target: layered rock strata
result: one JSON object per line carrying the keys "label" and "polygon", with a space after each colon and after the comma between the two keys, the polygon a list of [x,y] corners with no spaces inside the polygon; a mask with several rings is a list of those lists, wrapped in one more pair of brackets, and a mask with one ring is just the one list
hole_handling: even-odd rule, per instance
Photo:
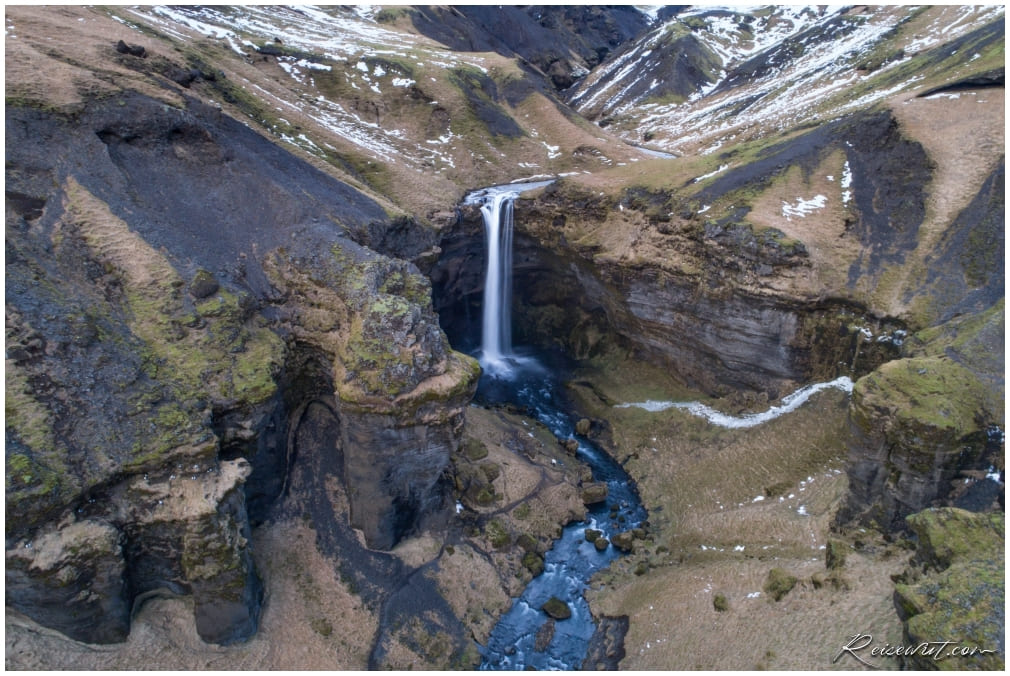
{"label": "layered rock strata", "polygon": [[388,549],[442,503],[441,477],[460,439],[463,409],[473,394],[479,369],[475,361],[451,351],[431,309],[429,284],[412,264],[387,258],[354,242],[353,233],[379,233],[392,219],[377,203],[283,151],[214,108],[194,102],[184,109],[125,92],[105,101],[85,101],[73,115],[33,108],[9,108],[6,218],[7,604],[36,621],[88,642],[124,641],[133,607],[155,594],[193,594],[196,626],[204,641],[225,644],[248,639],[257,629],[262,592],[249,549],[249,522],[266,520],[298,455],[297,430],[304,405],[319,398],[332,400],[340,441],[325,451],[339,456],[351,503],[351,521],[372,548]]}

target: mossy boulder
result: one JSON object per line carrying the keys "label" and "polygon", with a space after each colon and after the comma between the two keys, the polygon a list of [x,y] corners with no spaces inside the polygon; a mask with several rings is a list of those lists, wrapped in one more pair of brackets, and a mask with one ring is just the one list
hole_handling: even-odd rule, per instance
{"label": "mossy boulder", "polygon": [[569,619],[572,614],[571,609],[568,604],[556,597],[552,597],[540,607],[549,616],[555,620],[562,620]]}
{"label": "mossy boulder", "polygon": [[522,561],[523,566],[529,570],[534,577],[540,575],[544,569],[544,558],[535,552],[529,551],[524,554]]}
{"label": "mossy boulder", "polygon": [[624,531],[613,535],[611,541],[614,546],[623,552],[628,552],[632,551],[634,543],[634,534],[630,531]]}
{"label": "mossy boulder", "polygon": [[195,275],[189,286],[189,291],[190,295],[197,299],[204,299],[216,293],[220,287],[218,282],[213,275],[213,274],[206,270],[200,268]]}
{"label": "mossy boulder", "polygon": [[833,539],[828,541],[825,552],[825,560],[826,568],[830,570],[841,568],[844,564],[846,559],[846,555],[848,547],[843,542]]}
{"label": "mossy boulder", "polygon": [[584,536],[587,542],[594,542],[599,539],[602,535],[602,531],[594,529],[588,528],[584,530]]}
{"label": "mossy boulder", "polygon": [[584,504],[591,505],[605,502],[608,496],[608,488],[606,484],[601,482],[592,483],[582,488],[581,495]]}
{"label": "mossy boulder", "polygon": [[907,657],[905,666],[915,669],[1003,670],[1005,666],[1004,625],[1005,581],[1005,517],[1003,513],[979,514],[953,508],[929,509],[910,516],[906,519],[918,537],[917,560],[928,568],[925,576],[917,576],[918,568],[906,572],[905,577],[917,581],[895,585],[895,605],[904,623],[905,642],[910,645],[939,640],[958,641],[958,650],[976,648],[976,652],[936,661],[931,656],[915,655]]}
{"label": "mossy boulder", "polygon": [[770,570],[767,576],[763,589],[765,593],[772,597],[775,601],[779,601],[783,598],[794,588],[798,581],[796,577],[790,574],[781,568],[776,567]]}

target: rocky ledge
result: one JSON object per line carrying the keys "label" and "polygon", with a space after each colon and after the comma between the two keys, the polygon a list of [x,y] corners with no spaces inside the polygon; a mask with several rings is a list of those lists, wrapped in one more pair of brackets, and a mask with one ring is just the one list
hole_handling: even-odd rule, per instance
{"label": "rocky ledge", "polygon": [[331,400],[340,433],[322,452],[335,454],[348,490],[352,522],[372,548],[389,549],[443,500],[443,473],[461,440],[464,407],[471,399],[479,369],[475,361],[451,350],[431,308],[429,284],[412,264],[387,258],[353,241],[356,233],[378,233],[397,219],[368,197],[305,163],[213,108],[194,102],[180,109],[138,94],[124,92],[65,112],[9,105],[7,113],[6,292],[6,596],[7,604],[35,621],[87,642],[123,641],[135,606],[156,594],[193,594],[198,632],[205,641],[224,644],[246,639],[256,631],[262,592],[249,549],[249,525],[267,518],[299,453],[296,432],[306,405],[320,398]]}

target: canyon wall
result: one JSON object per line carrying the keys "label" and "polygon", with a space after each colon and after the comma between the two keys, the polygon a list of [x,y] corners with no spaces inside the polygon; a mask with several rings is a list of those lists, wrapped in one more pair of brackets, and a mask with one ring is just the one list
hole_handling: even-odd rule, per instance
{"label": "canyon wall", "polygon": [[334,400],[340,443],[313,451],[340,454],[353,520],[371,547],[388,549],[442,502],[441,475],[460,440],[463,409],[471,397],[479,368],[474,361],[451,350],[431,309],[429,284],[411,264],[379,255],[348,238],[348,232],[376,231],[391,220],[377,203],[295,158],[213,107],[195,103],[181,110],[137,94],[123,93],[111,100],[91,102],[72,116],[30,108],[8,108],[7,290],[7,604],[37,621],[86,642],[124,641],[133,607],[155,594],[193,594],[197,628],[204,641],[223,644],[246,639],[256,631],[262,591],[249,550],[249,523],[266,519],[300,450],[293,441],[305,403],[323,396]]}

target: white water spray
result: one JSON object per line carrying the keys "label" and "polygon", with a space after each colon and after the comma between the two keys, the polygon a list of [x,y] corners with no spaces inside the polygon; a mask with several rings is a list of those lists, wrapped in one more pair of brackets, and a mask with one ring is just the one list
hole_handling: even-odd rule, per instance
{"label": "white water spray", "polygon": [[483,301],[481,365],[487,370],[493,372],[507,369],[512,350],[511,343],[512,240],[513,224],[513,201],[519,194],[515,192],[502,191],[494,194],[481,207],[485,228],[487,247],[487,260]]}
{"label": "white water spray", "polygon": [[513,355],[511,337],[512,269],[513,203],[521,192],[546,186],[554,181],[548,180],[491,187],[469,194],[463,203],[472,205],[480,204],[485,228],[487,257],[483,303],[481,352],[479,360],[483,369],[493,375],[507,376],[512,373],[514,364],[529,361]]}

